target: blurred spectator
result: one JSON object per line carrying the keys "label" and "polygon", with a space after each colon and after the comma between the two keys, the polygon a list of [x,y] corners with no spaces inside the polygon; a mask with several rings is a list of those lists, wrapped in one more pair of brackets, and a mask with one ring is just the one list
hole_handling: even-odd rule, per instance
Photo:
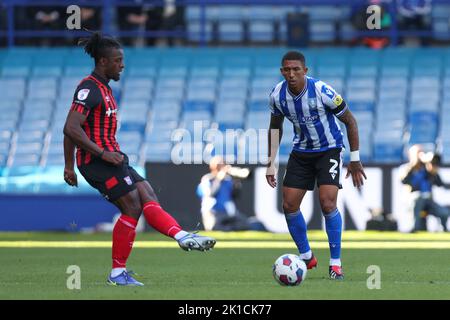
{"label": "blurred spectator", "polygon": [[[101,7],[80,7],[81,11],[81,27],[82,29],[86,29],[92,31],[96,31],[101,29]],[[73,45],[77,45],[79,39],[75,38],[74,37],[72,41]]]}
{"label": "blurred spectator", "polygon": [[[0,32],[5,32],[7,29],[7,14],[6,9],[1,3],[0,6]],[[6,39],[6,35],[0,35],[0,47],[3,46],[5,46],[7,42]]]}
{"label": "blurred spectator", "polygon": [[[176,0],[164,0],[165,3],[163,11],[163,19],[162,21],[161,30],[168,31],[183,31],[185,28],[184,13],[185,9],[184,6],[177,6]],[[173,37],[167,37],[167,39],[161,39],[160,44],[168,45],[171,46],[175,45],[179,45],[181,43],[176,43],[177,38]]]}
{"label": "blurred spectator", "polygon": [[90,30],[99,30],[101,27],[101,7],[81,7],[81,27]]}
{"label": "blurred spectator", "polygon": [[421,145],[413,145],[409,151],[409,162],[406,174],[402,179],[402,183],[409,185],[413,194],[414,208],[414,214],[415,222],[413,232],[426,230],[426,215],[432,215],[438,217],[440,220],[444,231],[447,231],[447,220],[450,215],[450,209],[437,204],[433,199],[432,192],[433,185],[449,188],[449,184],[444,184],[441,179],[438,172],[440,163],[440,156],[429,153],[424,153]]}
{"label": "blurred spectator", "polygon": [[[432,27],[431,20],[431,0],[397,0],[398,10],[398,20],[399,30],[404,31],[431,31]],[[422,45],[425,45],[429,43],[428,37],[402,37],[403,44],[412,41],[418,42]]]}
{"label": "blurred spectator", "polygon": [[[354,28],[358,31],[367,32],[372,31],[368,29],[367,24],[369,16],[367,10],[368,6],[374,5],[378,5],[381,9],[381,13],[380,30],[373,30],[376,31],[380,31],[389,30],[391,26],[391,16],[389,12],[389,5],[386,1],[380,0],[368,0],[367,3],[363,4],[360,3],[352,6],[351,17],[352,24]],[[389,37],[375,37],[363,36],[358,38],[356,45],[363,44],[371,48],[376,49],[380,49],[385,47],[389,45]]]}
{"label": "blurred spectator", "polygon": [[[163,17],[163,8],[159,6],[144,4],[142,0],[129,0],[130,5],[118,6],[117,8],[118,24],[120,31],[140,31],[143,33],[146,31],[158,31],[162,25]],[[149,45],[154,45],[156,41],[155,37],[146,38],[144,42],[144,36],[137,36],[132,37],[121,37],[124,44],[129,46],[132,45],[138,45],[142,43]]]}
{"label": "blurred spectator", "polygon": [[[66,8],[58,6],[46,6],[32,7],[32,6],[27,8],[28,18],[31,23],[31,30],[48,31],[65,31],[65,12]],[[48,37],[38,38],[30,41],[36,45],[61,45],[65,43],[64,37],[53,37]]]}
{"label": "blurred spectator", "polygon": [[[202,177],[200,183],[197,188],[197,194],[201,199],[201,210],[204,229],[208,231],[213,230],[227,231],[246,230],[250,228],[247,218],[238,211],[235,204],[235,198],[239,189],[239,180],[234,180],[230,174],[232,167],[223,163],[223,158],[216,156],[210,160],[210,172]],[[248,170],[246,169],[238,169],[241,170]]]}

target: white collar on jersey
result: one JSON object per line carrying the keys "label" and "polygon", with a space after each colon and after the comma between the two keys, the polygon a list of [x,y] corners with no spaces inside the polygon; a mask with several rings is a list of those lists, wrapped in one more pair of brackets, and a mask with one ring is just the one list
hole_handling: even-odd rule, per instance
{"label": "white collar on jersey", "polygon": [[287,86],[287,90],[288,92],[294,100],[298,100],[299,99],[304,95],[307,90],[307,78],[305,75],[304,79],[305,77],[305,83],[304,87],[301,92],[297,95],[295,95],[290,91],[289,86]]}

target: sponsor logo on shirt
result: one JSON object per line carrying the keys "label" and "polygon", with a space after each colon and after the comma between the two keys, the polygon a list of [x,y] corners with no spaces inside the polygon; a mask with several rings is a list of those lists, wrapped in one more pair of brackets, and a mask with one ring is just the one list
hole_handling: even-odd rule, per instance
{"label": "sponsor logo on shirt", "polygon": [[318,115],[315,115],[311,116],[304,116],[301,118],[301,122],[304,123],[314,123],[319,117]]}
{"label": "sponsor logo on shirt", "polygon": [[111,117],[112,114],[116,114],[117,113],[117,109],[114,109],[108,108],[106,112],[106,115],[109,117]]}

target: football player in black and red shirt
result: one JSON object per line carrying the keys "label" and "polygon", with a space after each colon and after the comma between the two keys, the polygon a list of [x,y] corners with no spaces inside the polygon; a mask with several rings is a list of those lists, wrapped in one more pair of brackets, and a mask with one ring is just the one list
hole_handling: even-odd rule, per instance
{"label": "football player in black and red shirt", "polygon": [[112,263],[112,271],[109,276],[107,282],[113,285],[144,285],[132,277],[126,270],[126,262],[132,248],[136,233],[135,229],[142,211],[146,220],[154,229],[176,240],[182,249],[187,250],[194,249],[204,251],[213,248],[216,241],[212,238],[189,233],[183,230],[172,216],[162,209],[154,192],[148,181],[139,175],[129,164],[127,155],[121,151],[115,137],[117,126],[117,112],[118,108],[111,89],[108,84],[109,80],[119,81],[121,72],[124,68],[124,55],[121,46],[114,38],[104,37],[99,33],[94,33],[88,38],[80,41],[86,51],[95,61],[95,69],[90,75],[82,80],[75,91],[73,102],[64,127],[64,150],[65,160],[64,179],[70,186],[77,186],[77,176],[74,170],[74,152],[76,147],[76,160],[79,171],[90,185],[95,188],[109,201],[116,205],[122,213],[113,230]]}

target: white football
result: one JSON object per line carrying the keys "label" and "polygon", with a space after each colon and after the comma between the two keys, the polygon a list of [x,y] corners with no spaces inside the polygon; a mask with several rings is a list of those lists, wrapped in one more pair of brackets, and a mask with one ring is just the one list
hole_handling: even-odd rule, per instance
{"label": "white football", "polygon": [[296,286],[300,284],[305,280],[307,273],[307,267],[303,260],[299,256],[292,254],[285,254],[277,258],[273,266],[273,275],[275,279],[279,284],[287,286]]}

